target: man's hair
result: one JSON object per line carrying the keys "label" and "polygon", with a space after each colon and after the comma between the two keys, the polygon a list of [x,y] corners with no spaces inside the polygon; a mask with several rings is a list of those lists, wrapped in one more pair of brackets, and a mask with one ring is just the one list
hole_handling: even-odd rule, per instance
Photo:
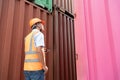
{"label": "man's hair", "polygon": [[38,24],[39,23],[40,25],[41,23],[38,22],[38,23],[36,23],[36,25],[35,23],[32,27],[32,30],[37,28],[37,26]]}
{"label": "man's hair", "polygon": [[37,25],[35,23],[32,27],[32,31],[34,29],[36,29]]}

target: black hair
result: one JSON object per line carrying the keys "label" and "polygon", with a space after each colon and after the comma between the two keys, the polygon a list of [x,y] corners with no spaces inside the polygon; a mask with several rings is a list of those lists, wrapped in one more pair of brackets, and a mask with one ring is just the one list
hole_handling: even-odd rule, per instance
{"label": "black hair", "polygon": [[37,24],[39,23],[42,24],[39,22],[37,23],[36,23],[32,26],[32,30],[37,28]]}
{"label": "black hair", "polygon": [[32,27],[32,31],[34,29],[36,29],[37,25],[33,25]]}

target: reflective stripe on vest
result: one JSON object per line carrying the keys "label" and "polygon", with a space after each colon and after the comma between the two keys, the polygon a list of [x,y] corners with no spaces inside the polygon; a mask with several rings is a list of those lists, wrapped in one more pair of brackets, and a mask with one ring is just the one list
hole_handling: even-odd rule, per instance
{"label": "reflective stripe on vest", "polygon": [[39,62],[39,60],[37,59],[25,59],[25,62]]}
{"label": "reflective stripe on vest", "polygon": [[29,52],[25,52],[25,54],[36,54],[38,52],[34,51],[27,51]]}

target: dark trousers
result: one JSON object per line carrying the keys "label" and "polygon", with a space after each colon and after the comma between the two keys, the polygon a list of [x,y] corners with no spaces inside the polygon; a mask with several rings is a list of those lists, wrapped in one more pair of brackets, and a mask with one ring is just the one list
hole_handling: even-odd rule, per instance
{"label": "dark trousers", "polygon": [[25,79],[26,80],[44,80],[44,70],[41,70],[37,71],[24,71]]}

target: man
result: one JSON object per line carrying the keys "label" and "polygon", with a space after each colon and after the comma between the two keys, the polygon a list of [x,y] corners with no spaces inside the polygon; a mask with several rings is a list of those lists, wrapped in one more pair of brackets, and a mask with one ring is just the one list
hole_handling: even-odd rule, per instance
{"label": "man", "polygon": [[44,36],[42,32],[44,29],[44,25],[43,27],[44,22],[38,18],[34,18],[30,20],[30,26],[32,30],[32,32],[28,34],[25,38],[25,57],[24,66],[24,70],[25,80],[44,80],[44,74],[47,72],[48,68],[46,65],[45,55],[44,48],[45,44],[44,43]]}

